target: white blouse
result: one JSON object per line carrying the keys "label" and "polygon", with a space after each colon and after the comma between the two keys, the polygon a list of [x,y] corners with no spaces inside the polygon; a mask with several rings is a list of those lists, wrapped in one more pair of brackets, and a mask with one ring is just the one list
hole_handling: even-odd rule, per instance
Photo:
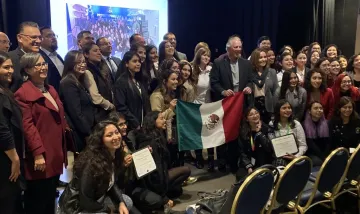
{"label": "white blouse", "polygon": [[200,73],[198,79],[197,89],[197,93],[195,98],[194,103],[201,104],[210,102],[210,77],[209,75],[212,68],[211,66],[207,66],[204,71],[200,69]]}

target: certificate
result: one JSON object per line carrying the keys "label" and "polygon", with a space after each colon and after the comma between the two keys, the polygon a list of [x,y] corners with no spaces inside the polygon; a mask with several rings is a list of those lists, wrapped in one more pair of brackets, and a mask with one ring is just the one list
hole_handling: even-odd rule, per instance
{"label": "certificate", "polygon": [[152,155],[147,147],[143,149],[133,153],[132,156],[132,157],[136,171],[136,174],[138,178],[140,178],[148,174],[156,169],[156,165],[152,156]]}
{"label": "certificate", "polygon": [[288,154],[293,154],[298,153],[298,149],[294,134],[290,134],[288,135],[287,135],[275,138],[271,140],[272,142],[272,146],[273,146],[276,157],[280,157],[284,156]]}

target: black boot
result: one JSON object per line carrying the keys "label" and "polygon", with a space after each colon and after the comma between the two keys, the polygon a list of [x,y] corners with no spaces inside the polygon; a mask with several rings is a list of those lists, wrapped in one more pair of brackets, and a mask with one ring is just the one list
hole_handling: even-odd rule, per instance
{"label": "black boot", "polygon": [[196,168],[201,169],[205,168],[204,167],[204,164],[202,159],[197,159],[195,164]]}
{"label": "black boot", "polygon": [[215,167],[214,164],[214,158],[209,156],[208,159],[208,170],[209,172],[213,172]]}

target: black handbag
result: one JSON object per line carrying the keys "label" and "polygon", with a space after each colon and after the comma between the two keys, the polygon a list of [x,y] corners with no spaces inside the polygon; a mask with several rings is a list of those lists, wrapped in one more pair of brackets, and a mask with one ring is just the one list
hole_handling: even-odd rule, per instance
{"label": "black handbag", "polygon": [[[204,192],[199,192],[198,195],[201,199],[196,203],[197,208],[194,214],[220,214],[231,213],[232,204],[239,189],[242,184],[250,174],[243,178],[238,182],[232,185],[229,191],[223,190],[218,190],[212,193]],[[273,181],[275,186],[279,178],[280,173],[278,169],[274,166],[269,164],[266,164],[256,169],[262,168],[269,169],[273,172],[275,180]]]}
{"label": "black handbag", "polygon": [[74,182],[74,178],[67,186],[62,194],[59,199],[60,214],[75,214],[79,213],[79,191],[75,186],[73,180]]}

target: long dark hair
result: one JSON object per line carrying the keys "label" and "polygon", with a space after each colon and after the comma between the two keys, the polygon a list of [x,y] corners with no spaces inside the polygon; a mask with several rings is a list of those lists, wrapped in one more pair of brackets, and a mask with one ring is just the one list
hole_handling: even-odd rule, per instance
{"label": "long dark hair", "polygon": [[[283,105],[288,104],[289,104],[292,110],[293,110],[293,108],[290,103],[287,100],[283,99],[282,99],[278,101],[279,102],[275,105],[274,112],[274,128],[275,130],[279,130],[279,126],[278,125],[280,121],[280,110]],[[294,116],[293,112],[290,117],[288,119],[288,123],[290,124],[290,128],[292,129],[295,128]]]}
{"label": "long dark hair", "polygon": [[175,74],[179,75],[178,73],[169,69],[164,69],[166,70],[162,70],[159,77],[159,84],[158,88],[160,88],[160,91],[164,98],[164,102],[166,106],[167,105],[171,102],[172,99],[178,98],[177,95],[176,91],[171,91],[169,92],[166,86],[166,84],[171,74],[175,73]]}
{"label": "long dark hair", "polygon": [[321,103],[317,101],[312,101],[308,106],[307,112],[306,112],[304,121],[303,122],[303,126],[305,133],[306,137],[310,139],[329,137],[329,130],[328,125],[323,112],[323,115],[317,123],[313,122],[312,118],[310,114],[312,106],[315,104],[320,104],[321,106]]}
{"label": "long dark hair", "polygon": [[338,121],[342,121],[341,116],[341,114],[340,109],[344,106],[350,103],[352,104],[353,110],[352,114],[350,116],[350,122],[354,121],[355,120],[359,119],[359,116],[357,112],[356,111],[356,106],[354,102],[351,98],[352,97],[344,96],[342,97],[341,97],[339,102],[336,106],[336,108],[333,115],[332,120]]}
{"label": "long dark hair", "polygon": [[[126,66],[127,63],[135,56],[139,58],[139,62],[140,60],[140,56],[134,51],[127,51],[124,55],[119,67],[118,71],[117,72],[117,77],[118,79],[120,75],[125,75],[129,78],[131,77],[129,69]],[[134,77],[136,81],[137,81],[143,84],[145,83],[144,80],[143,73],[141,69],[139,72],[136,72]]]}
{"label": "long dark hair", "polygon": [[78,62],[77,62],[83,54],[81,51],[75,50],[70,50],[66,55],[64,61],[64,68],[62,76],[62,80],[63,79],[67,77],[73,78],[76,82],[77,84],[80,83],[83,87],[84,85],[84,74],[82,74],[77,80],[75,73],[75,67]]}
{"label": "long dark hair", "polygon": [[[298,80],[298,77],[295,71],[293,70],[288,70],[284,72],[283,75],[282,81],[280,89],[280,94],[279,99],[285,99],[286,97],[286,91],[289,89],[290,85],[291,74],[295,74],[295,75]],[[299,80],[298,83],[295,89],[297,92],[299,88]]]}
{"label": "long dark hair", "polygon": [[102,121],[95,126],[91,134],[87,140],[87,144],[85,148],[80,154],[74,164],[73,172],[76,177],[80,178],[83,172],[86,165],[89,171],[88,176],[92,176],[93,180],[97,182],[98,187],[106,184],[108,185],[113,172],[114,170],[116,177],[122,168],[123,155],[121,151],[123,148],[118,149],[115,153],[115,157],[114,159],[109,150],[106,147],[103,142],[103,137],[105,133],[105,128],[109,125],[113,125],[120,131],[116,124],[111,121]]}
{"label": "long dark hair", "polygon": [[[162,62],[165,58],[165,47],[166,43],[171,43],[167,40],[162,41],[159,45],[158,53],[159,55],[159,63],[163,63]],[[173,56],[177,61],[181,61],[180,60],[177,54],[176,55],[176,50],[174,50],[174,56]]]}
{"label": "long dark hair", "polygon": [[[247,139],[251,134],[251,128],[249,123],[247,119],[247,118],[249,114],[253,109],[257,111],[259,114],[260,115],[260,113],[257,108],[253,107],[248,107],[245,111],[243,115],[243,117],[240,128],[240,135],[242,139]],[[260,116],[260,121],[261,121],[261,117]]]}
{"label": "long dark hair", "polygon": [[354,67],[353,65],[356,57],[360,56],[360,52],[359,54],[356,54],[350,57],[348,61],[348,65],[347,66],[346,71],[354,72]]}
{"label": "long dark hair", "polygon": [[319,88],[319,89],[321,93],[325,92],[327,88],[326,83],[326,79],[325,75],[322,70],[318,68],[313,68],[315,69],[311,69],[308,73],[307,71],[305,78],[304,87],[308,93],[312,92],[313,90],[313,86],[311,84],[311,78],[313,74],[318,73],[322,76],[322,82]]}
{"label": "long dark hair", "polygon": [[[9,59],[10,59],[10,57],[6,52],[2,51],[0,51],[0,66],[6,61]],[[1,81],[0,82],[0,88],[4,90],[7,90],[9,86],[10,85],[6,85],[8,84]]]}
{"label": "long dark hair", "polygon": [[146,67],[146,75],[147,73],[149,80],[151,77],[150,71],[152,68],[156,77],[158,76],[158,73],[155,67],[153,61],[152,63],[152,59],[150,59],[150,56],[151,50],[155,48],[157,51],[157,47],[153,45],[147,45],[146,47],[145,45],[146,53],[146,57],[145,61]]}

